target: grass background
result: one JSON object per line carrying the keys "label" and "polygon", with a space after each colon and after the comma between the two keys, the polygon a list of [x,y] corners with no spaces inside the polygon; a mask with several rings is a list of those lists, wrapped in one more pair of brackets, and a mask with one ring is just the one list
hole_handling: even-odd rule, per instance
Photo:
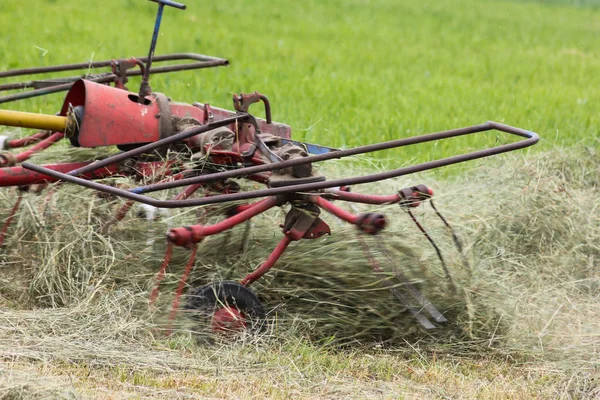
{"label": "grass background", "polygon": [[[274,119],[293,125],[295,138],[333,146],[352,146],[496,120],[535,131],[546,139],[540,150],[553,144],[568,145],[598,137],[600,45],[600,12],[595,1],[530,1],[464,0],[440,1],[349,0],[324,2],[313,0],[298,2],[190,2],[186,11],[166,9],[156,54],[191,51],[230,59],[231,67],[154,77],[153,88],[183,102],[204,101],[230,109],[232,92],[259,90],[272,100]],[[4,33],[0,48],[2,69],[147,55],[156,7],[143,0],[107,0],[100,5],[71,1],[38,0],[33,3],[35,12],[18,1],[7,0],[2,3],[0,18]],[[410,150],[410,156],[433,158],[472,145],[490,144],[490,140],[466,141],[460,139]],[[51,113],[57,109],[62,97],[59,93],[50,100],[37,100],[13,106]]]}
{"label": "grass background", "polygon": [[[61,192],[70,208],[56,204],[50,215],[38,197],[28,198],[11,235],[9,252],[3,256],[2,325],[0,332],[0,395],[30,397],[249,397],[471,397],[574,398],[598,395],[598,206],[598,90],[600,10],[597,1],[389,0],[260,2],[188,2],[187,12],[167,9],[156,54],[192,51],[230,59],[232,67],[155,77],[152,87],[182,102],[202,101],[230,109],[231,93],[258,90],[271,98],[274,119],[292,125],[295,138],[332,146],[353,146],[496,120],[538,132],[542,143],[518,155],[471,163],[454,170],[469,172],[438,183],[441,204],[461,229],[478,273],[475,280],[463,282],[471,306],[458,298],[440,306],[455,312],[452,328],[437,335],[412,334],[388,348],[369,342],[341,350],[305,339],[306,331],[278,333],[266,341],[203,347],[181,338],[169,342],[153,334],[153,326],[135,305],[144,302],[161,254],[135,251],[142,241],[124,228],[114,238],[100,235],[92,228],[106,215],[87,194],[76,190]],[[100,3],[48,0],[24,2],[4,0],[0,6],[1,45],[0,69],[146,55],[157,5],[141,0],[111,0]],[[364,258],[344,249],[354,238],[336,226],[337,247],[314,250],[309,243],[287,256],[274,277],[299,279],[293,266],[312,256],[325,261],[329,251],[341,261]],[[435,158],[506,139],[492,135],[411,148],[389,154],[403,161]],[[280,216],[275,214],[254,232],[256,243],[241,264],[261,260],[279,236],[270,234]],[[14,109],[52,113],[58,109],[62,95],[4,105]],[[203,271],[220,267],[232,274],[226,259],[213,262],[210,245],[198,268]],[[435,265],[435,256],[421,238],[412,238],[423,263]],[[355,329],[363,319],[340,312],[333,321]],[[400,180],[363,190],[394,190],[414,181]],[[2,191],[4,215],[9,211],[15,193]],[[427,183],[443,177],[442,172],[424,176]],[[33,282],[19,283],[19,272],[29,276]],[[272,281],[257,289],[264,295]],[[386,307],[372,307],[384,317]],[[22,300],[36,296],[35,306]]]}

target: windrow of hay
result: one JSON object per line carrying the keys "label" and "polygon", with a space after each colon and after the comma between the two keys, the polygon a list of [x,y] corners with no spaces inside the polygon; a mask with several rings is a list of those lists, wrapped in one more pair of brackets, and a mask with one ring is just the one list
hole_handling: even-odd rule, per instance
{"label": "windrow of hay", "polygon": [[[436,190],[436,205],[454,226],[463,243],[473,274],[467,272],[447,230],[427,204],[414,211],[440,246],[459,289],[453,295],[433,249],[399,206],[356,207],[357,211],[375,211],[387,214],[389,227],[377,237],[359,237],[355,229],[329,215],[321,215],[332,228],[333,236],[293,243],[273,270],[253,287],[273,320],[267,331],[276,338],[293,331],[320,341],[361,344],[384,343],[388,346],[420,343],[455,354],[494,350],[522,360],[538,357],[584,367],[598,366],[600,338],[600,211],[599,196],[600,157],[594,147],[575,151],[556,151],[532,156],[506,156],[473,164],[464,174],[437,182],[433,173],[419,178]],[[11,228],[2,253],[1,311],[4,322],[0,328],[0,354],[15,358],[81,360],[112,363],[132,362],[133,353],[124,349],[139,348],[137,363],[174,367],[190,362],[170,355],[169,342],[162,334],[171,300],[190,250],[176,249],[155,310],[148,310],[147,299],[164,252],[164,233],[168,227],[183,226],[202,219],[211,222],[219,220],[218,207],[173,211],[171,215],[152,223],[136,217],[135,210],[121,223],[105,228],[121,200],[107,201],[88,190],[61,184],[40,195],[26,193],[21,208]],[[200,245],[190,286],[197,287],[218,279],[240,279],[266,258],[282,236],[279,227],[286,210],[275,209],[227,233],[208,238]],[[361,240],[365,242],[373,258],[387,271],[401,270],[450,321],[434,331],[424,331],[373,274]],[[360,192],[389,193],[419,182],[411,177],[355,188]],[[16,197],[15,189],[2,190],[1,206],[6,217]],[[344,175],[364,169],[352,163],[338,164],[322,169],[330,177],[343,165]],[[199,330],[187,317],[179,315],[175,328]]]}

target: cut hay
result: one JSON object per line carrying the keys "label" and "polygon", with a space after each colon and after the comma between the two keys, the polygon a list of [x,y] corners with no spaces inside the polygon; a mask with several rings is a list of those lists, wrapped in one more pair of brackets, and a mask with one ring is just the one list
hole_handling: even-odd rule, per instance
{"label": "cut hay", "polygon": [[[330,345],[423,349],[457,356],[499,354],[519,362],[555,362],[566,370],[589,374],[600,364],[600,202],[600,157],[594,148],[562,151],[526,156],[507,156],[476,163],[459,176],[437,181],[433,174],[356,187],[357,192],[390,193],[422,181],[436,190],[435,203],[461,236],[473,274],[469,274],[447,230],[427,205],[416,210],[416,215],[441,247],[459,290],[452,295],[435,252],[399,206],[363,207],[359,209],[386,213],[390,225],[380,236],[363,238],[384,270],[402,269],[450,322],[434,331],[423,331],[372,272],[354,228],[329,215],[321,215],[332,228],[333,236],[293,243],[273,270],[253,287],[265,305],[271,320],[266,337],[276,342],[292,334]],[[2,253],[0,352],[5,359],[72,362],[93,365],[121,365],[170,369],[189,368],[193,360],[181,357],[181,345],[189,355],[199,350],[188,330],[202,330],[182,313],[173,327],[180,331],[169,339],[163,335],[173,294],[189,251],[177,248],[170,269],[162,286],[157,309],[150,310],[146,302],[165,249],[164,233],[168,228],[197,222],[199,210],[182,210],[163,220],[150,222],[135,217],[135,211],[121,223],[103,231],[120,200],[106,201],[83,189],[64,184],[51,196],[26,194]],[[245,225],[201,242],[190,287],[197,287],[218,279],[238,280],[261,263],[280,240],[284,211],[277,209],[253,220],[247,237]],[[0,204],[6,216],[15,198],[15,190],[4,189]],[[362,169],[357,164],[345,163],[345,171]],[[324,170],[330,177],[336,164]],[[209,216],[207,221],[216,221],[221,217]]]}

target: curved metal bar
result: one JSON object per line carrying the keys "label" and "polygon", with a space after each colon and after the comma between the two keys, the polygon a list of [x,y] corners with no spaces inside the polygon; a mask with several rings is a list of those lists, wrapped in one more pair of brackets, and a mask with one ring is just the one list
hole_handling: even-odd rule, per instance
{"label": "curved metal bar", "polygon": [[[166,208],[175,208],[196,206],[242,200],[262,197],[304,192],[311,192],[334,187],[360,184],[379,181],[476,159],[512,151],[530,146],[538,142],[539,137],[536,133],[494,122],[489,122],[485,124],[411,138],[354,148],[326,154],[253,167],[196,177],[163,184],[151,185],[163,189],[185,185],[192,183],[197,183],[215,180],[215,176],[238,176],[256,172],[257,167],[262,171],[284,168],[293,165],[298,165],[308,162],[322,161],[327,159],[338,158],[429,141],[436,140],[490,130],[497,130],[526,138],[525,140],[423,163],[390,171],[357,177],[259,190],[247,192],[213,196],[204,198],[184,200],[159,200],[130,191],[124,190],[54,171],[29,163],[23,163],[21,167],[62,180],[157,207]],[[232,175],[228,173],[238,173]]]}
{"label": "curved metal bar", "polygon": [[[239,177],[252,174],[316,162],[379,151],[416,144],[432,141],[440,140],[492,130],[498,130],[528,139],[507,145],[499,146],[449,158],[451,160],[450,164],[466,161],[474,158],[460,159],[455,157],[463,157],[473,154],[477,154],[476,158],[486,157],[492,155],[515,150],[533,145],[539,140],[539,136],[535,133],[518,128],[494,122],[487,123],[468,127],[390,141],[343,150],[338,150],[316,155],[289,160],[277,163],[266,164],[194,177],[173,182],[144,186],[129,190],[138,194],[167,189],[190,184],[211,182],[234,177]],[[445,159],[430,162],[433,166],[425,168],[430,169],[448,165],[442,162]],[[364,182],[354,182],[349,184],[356,184],[369,182],[368,180]],[[344,183],[336,186],[350,185]],[[407,174],[421,171],[415,170]],[[335,185],[325,187],[335,187]]]}
{"label": "curved metal bar", "polygon": [[75,176],[94,171],[105,166],[121,162],[129,158],[146,153],[175,142],[184,140],[188,138],[211,130],[223,126],[225,126],[240,120],[252,119],[249,114],[240,114],[227,118],[181,132],[174,135],[136,148],[132,150],[120,153],[93,163],[85,167],[68,172],[69,174]]}

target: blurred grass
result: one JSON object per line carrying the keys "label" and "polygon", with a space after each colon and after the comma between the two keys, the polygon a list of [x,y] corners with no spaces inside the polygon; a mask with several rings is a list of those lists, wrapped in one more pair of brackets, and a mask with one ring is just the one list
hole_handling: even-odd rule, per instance
{"label": "blurred grass", "polygon": [[[600,11],[594,8],[595,1],[529,1],[459,0],[447,1],[343,0],[323,2],[315,0],[271,2],[263,1],[224,3],[219,1],[189,2],[186,12],[167,8],[156,54],[190,51],[231,59],[232,67],[160,76],[152,80],[154,89],[184,102],[203,101],[229,109],[232,92],[259,90],[271,99],[275,120],[292,125],[295,138],[332,146],[353,146],[480,123],[490,119],[537,131],[544,139],[540,149],[598,139],[600,68]],[[4,0],[0,13],[5,38],[0,45],[0,69],[77,62],[147,54],[157,5],[141,0],[108,0],[97,6],[85,2],[37,0],[34,13],[15,0]],[[393,157],[429,159],[508,139],[492,134],[472,139],[462,138],[385,154]],[[9,107],[51,113],[57,109],[63,95],[55,95],[50,99],[27,101]]]}

